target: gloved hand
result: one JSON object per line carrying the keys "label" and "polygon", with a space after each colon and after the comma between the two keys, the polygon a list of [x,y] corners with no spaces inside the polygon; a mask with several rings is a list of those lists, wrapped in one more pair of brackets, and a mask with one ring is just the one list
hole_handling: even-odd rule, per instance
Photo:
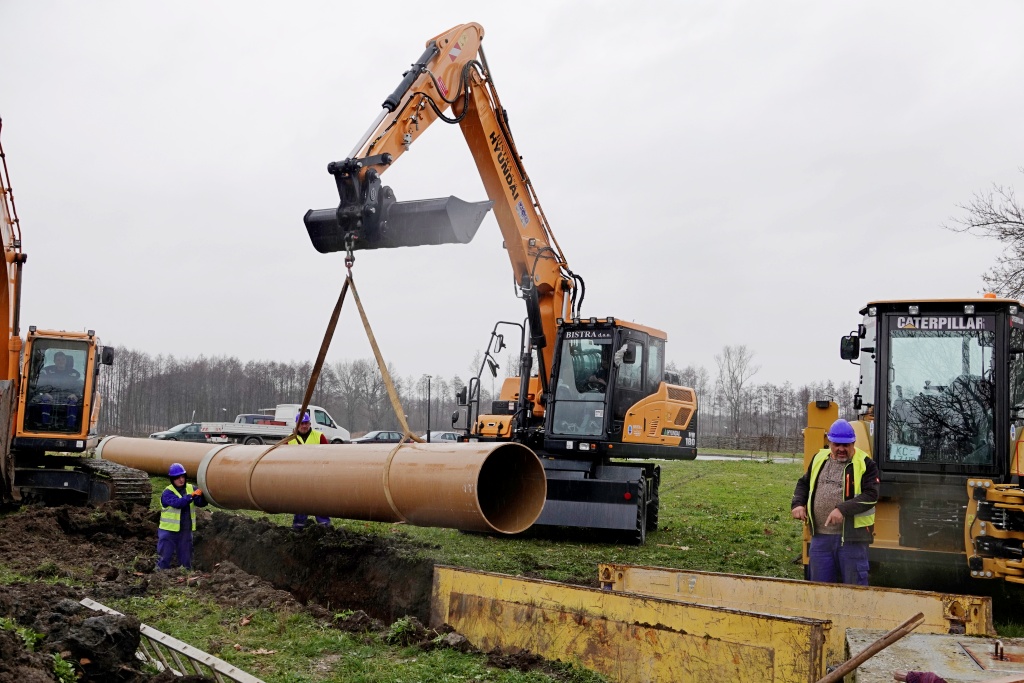
{"label": "gloved hand", "polygon": [[203,494],[202,490],[198,489],[194,491],[193,490],[192,496],[193,498],[197,498],[203,495]]}

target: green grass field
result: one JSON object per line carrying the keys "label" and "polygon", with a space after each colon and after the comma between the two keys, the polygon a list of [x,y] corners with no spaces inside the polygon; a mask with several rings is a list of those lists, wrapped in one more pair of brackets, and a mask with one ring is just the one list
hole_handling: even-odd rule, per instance
{"label": "green grass field", "polygon": [[[359,532],[386,535],[400,534],[438,546],[428,552],[437,563],[511,574],[529,574],[552,580],[582,582],[596,580],[598,562],[615,562],[795,578],[802,577],[802,567],[792,562],[800,553],[801,525],[789,516],[791,494],[802,467],[799,463],[778,463],[747,459],[740,460],[668,462],[662,463],[660,524],[657,532],[649,532],[645,546],[537,538],[509,538],[461,533],[455,530],[334,519],[334,525]],[[281,525],[291,525],[291,515],[269,515],[270,520]],[[155,500],[166,479],[154,477]],[[253,517],[263,517],[265,513],[238,511]]]}
{"label": "green grass field", "polygon": [[[431,545],[424,551],[437,563],[511,574],[527,574],[553,580],[594,584],[599,562],[615,562],[796,578],[802,576],[802,567],[792,562],[800,553],[800,524],[789,517],[789,501],[801,464],[764,462],[741,452],[742,460],[662,462],[660,525],[643,546],[564,539],[501,538],[452,530],[334,519],[335,526],[358,532],[391,536],[402,535]],[[259,609],[244,630],[237,627],[243,615],[200,600],[194,590],[182,587],[162,594],[119,601],[112,606],[231,662],[272,683],[355,681],[362,683],[397,683],[401,681],[493,681],[499,683],[532,683],[551,679],[540,673],[496,669],[485,666],[483,657],[444,650],[427,653],[387,644],[386,638],[351,636],[319,624],[306,615],[283,617]],[[561,681],[599,681],[604,679],[583,669],[566,667],[557,678]],[[154,476],[154,506],[167,479]],[[268,518],[279,525],[291,525],[291,515],[273,515]],[[260,512],[236,511],[252,517],[266,516]],[[275,654],[252,654],[262,648]]]}

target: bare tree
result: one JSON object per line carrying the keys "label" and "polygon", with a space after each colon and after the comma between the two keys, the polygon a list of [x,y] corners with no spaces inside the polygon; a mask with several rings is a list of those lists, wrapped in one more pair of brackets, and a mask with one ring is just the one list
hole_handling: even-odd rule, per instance
{"label": "bare tree", "polygon": [[717,381],[722,397],[729,409],[733,434],[739,436],[741,423],[740,418],[746,396],[744,389],[749,380],[759,371],[760,367],[753,364],[754,353],[744,345],[732,346],[726,345],[723,349],[721,354],[714,356],[719,370]]}
{"label": "bare tree", "polygon": [[965,216],[952,219],[952,225],[945,226],[955,231],[995,239],[1005,245],[1005,250],[996,260],[996,265],[981,276],[987,288],[1005,297],[1017,298],[1024,294],[1024,207],[1017,201],[1013,188],[994,185],[990,190],[976,193],[970,202],[957,206],[965,212]]}

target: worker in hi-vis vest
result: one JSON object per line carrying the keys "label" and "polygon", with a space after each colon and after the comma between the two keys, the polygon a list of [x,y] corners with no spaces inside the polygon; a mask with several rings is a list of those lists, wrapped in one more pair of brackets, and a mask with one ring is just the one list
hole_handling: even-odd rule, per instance
{"label": "worker in hi-vis vest", "polygon": [[812,581],[868,585],[868,547],[873,539],[875,508],[879,496],[880,478],[877,464],[862,450],[855,447],[856,435],[852,425],[843,418],[834,422],[826,435],[828,446],[814,455],[807,470],[797,483],[791,503],[792,517],[808,524],[812,535],[808,555],[808,578]]}
{"label": "worker in hi-vis vest", "polygon": [[158,533],[157,551],[159,556],[158,569],[169,569],[175,554],[181,567],[190,569],[192,564],[192,555],[193,533],[196,528],[196,508],[208,505],[201,491],[186,482],[186,471],[182,464],[174,463],[170,466],[168,473],[171,482],[161,494],[162,507]]}
{"label": "worker in hi-vis vest", "polygon": [[[288,445],[314,445],[327,444],[330,442],[325,435],[317,430],[312,429],[309,411],[296,415],[296,435],[288,441]],[[300,532],[304,529],[308,521],[309,514],[294,514],[292,526],[294,532]],[[331,527],[331,521],[329,517],[315,516],[316,524],[326,527]]]}

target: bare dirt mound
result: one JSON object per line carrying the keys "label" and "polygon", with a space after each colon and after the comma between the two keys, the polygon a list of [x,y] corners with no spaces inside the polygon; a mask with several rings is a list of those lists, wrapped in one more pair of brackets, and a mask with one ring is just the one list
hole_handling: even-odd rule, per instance
{"label": "bare dirt mound", "polygon": [[[151,677],[134,656],[141,636],[138,621],[131,617],[100,614],[78,604],[85,596],[99,601],[158,593],[170,587],[186,585],[220,606],[309,612],[343,630],[427,650],[442,647],[475,652],[465,638],[446,627],[436,631],[422,626],[428,621],[433,569],[428,546],[403,537],[381,537],[313,526],[298,534],[264,519],[200,510],[192,573],[155,571],[158,511],[113,501],[98,508],[62,507],[34,507],[0,517],[0,568],[26,578],[0,589],[0,683],[54,683],[54,654],[71,664],[80,683],[198,683],[202,678],[171,678],[168,672]],[[491,664],[501,668],[538,669],[560,680],[567,679],[558,667],[528,653],[493,653]],[[53,579],[68,579],[74,586],[53,583]]]}

